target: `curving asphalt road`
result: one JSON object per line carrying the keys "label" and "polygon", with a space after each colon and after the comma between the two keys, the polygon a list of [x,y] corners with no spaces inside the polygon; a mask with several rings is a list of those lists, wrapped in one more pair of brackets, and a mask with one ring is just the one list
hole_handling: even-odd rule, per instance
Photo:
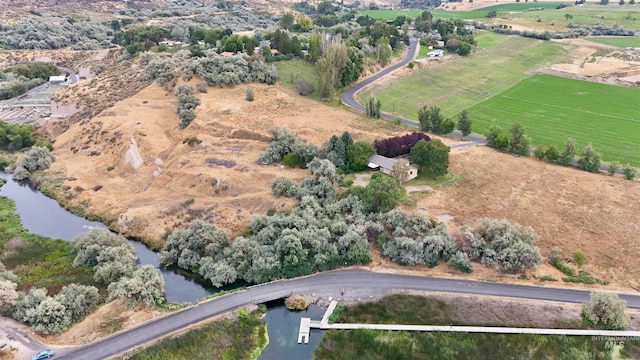
{"label": "curving asphalt road", "polygon": [[[340,288],[344,289],[345,295],[351,299],[364,298],[397,289],[445,292],[500,296],[565,302],[580,303],[589,301],[589,291],[474,281],[378,273],[360,269],[346,269],[320,273],[305,277],[274,282],[251,287],[245,290],[216,298],[154,320],[134,328],[82,347],[60,349],[58,359],[80,360],[89,359],[104,359],[118,354],[191,325],[249,304],[256,304],[278,299],[288,296],[292,293],[311,294],[340,298]],[[619,296],[627,301],[627,307],[640,309],[640,295],[627,294]]]}

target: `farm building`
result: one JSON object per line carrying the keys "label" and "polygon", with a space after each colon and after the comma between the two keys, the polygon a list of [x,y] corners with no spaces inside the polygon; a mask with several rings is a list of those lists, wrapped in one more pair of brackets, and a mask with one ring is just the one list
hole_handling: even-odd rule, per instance
{"label": "farm building", "polygon": [[66,78],[66,76],[50,76],[49,81],[49,83],[54,84],[60,84],[65,82]]}
{"label": "farm building", "polygon": [[[368,158],[369,163],[368,166],[371,170],[378,170],[387,175],[391,175],[392,170],[393,166],[399,159],[388,158],[380,155],[374,154]],[[408,174],[408,180],[414,179],[418,174],[418,170],[416,167],[409,165]]]}

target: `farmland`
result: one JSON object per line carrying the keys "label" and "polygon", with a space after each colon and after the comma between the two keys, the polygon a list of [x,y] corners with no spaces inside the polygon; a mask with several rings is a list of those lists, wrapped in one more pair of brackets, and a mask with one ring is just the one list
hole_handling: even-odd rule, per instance
{"label": "farmland", "polygon": [[566,57],[566,51],[562,44],[519,37],[511,37],[488,32],[480,32],[476,37],[479,45],[472,56],[454,59],[430,65],[425,69],[412,71],[411,75],[389,80],[370,88],[362,93],[361,100],[374,96],[381,100],[384,112],[394,107],[397,114],[417,121],[417,110],[424,105],[438,105],[446,116],[453,116],[511,87],[527,77],[527,71],[545,64],[563,61]]}
{"label": "farmland", "polygon": [[[610,5],[606,6],[596,5],[587,5],[580,7],[573,6],[560,9],[555,8],[561,3],[551,2],[523,3],[500,4],[478,9],[466,11],[452,11],[439,9],[431,11],[434,18],[454,18],[466,20],[483,19],[490,22],[524,26],[536,30],[547,30],[552,31],[565,30],[569,21],[575,24],[588,25],[604,24],[608,26],[616,24],[629,29],[640,29],[640,9],[633,5]],[[423,10],[368,10],[359,12],[360,15],[367,15],[371,17],[386,20],[391,20],[402,14],[415,19]],[[485,19],[488,11],[496,11],[497,15],[495,19]],[[526,11],[533,8],[545,10]],[[571,19],[567,18],[566,14],[571,15]]]}
{"label": "farmland", "polygon": [[640,37],[586,37],[587,40],[598,43],[612,46],[621,47],[640,47]]}
{"label": "farmland", "polygon": [[545,75],[533,75],[511,88],[469,109],[470,115],[474,121],[474,132],[483,133],[494,122],[506,130],[515,121],[520,122],[532,138],[534,144],[555,145],[561,148],[568,136],[576,138],[579,150],[590,142],[602,154],[605,161],[619,161],[640,166],[640,145],[638,141],[640,134],[640,102],[640,89],[623,87]]}

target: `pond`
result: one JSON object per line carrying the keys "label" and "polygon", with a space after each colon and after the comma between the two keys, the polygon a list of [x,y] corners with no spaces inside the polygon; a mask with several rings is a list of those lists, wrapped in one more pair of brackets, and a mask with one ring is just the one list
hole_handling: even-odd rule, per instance
{"label": "pond", "polygon": [[312,329],[310,335],[308,344],[297,344],[300,321],[301,317],[307,317],[313,320],[320,320],[326,310],[315,304],[310,305],[309,308],[303,311],[290,311],[284,305],[283,301],[267,303],[267,312],[264,319],[267,324],[269,343],[258,358],[258,360],[274,360],[287,359],[308,360],[312,359],[314,351],[320,343],[324,330]]}

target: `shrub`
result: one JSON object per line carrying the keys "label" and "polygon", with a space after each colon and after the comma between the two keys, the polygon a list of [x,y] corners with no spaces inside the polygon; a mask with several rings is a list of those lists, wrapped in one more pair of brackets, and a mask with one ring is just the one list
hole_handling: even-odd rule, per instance
{"label": "shrub", "polygon": [[306,96],[312,94],[314,91],[313,85],[304,79],[300,78],[299,78],[295,80],[295,86],[296,90],[299,95]]}
{"label": "shrub", "polygon": [[71,284],[62,288],[62,290],[53,298],[64,306],[73,323],[78,322],[85,318],[88,314],[92,313],[98,306],[102,300],[100,296],[99,291],[96,287],[75,284]]}
{"label": "shrub", "polygon": [[449,261],[449,266],[453,268],[461,271],[467,273],[473,272],[473,266],[467,254],[463,252],[459,251],[453,255]]}
{"label": "shrub", "polygon": [[558,281],[557,279],[551,276],[547,275],[540,277],[540,281]]}
{"label": "shrub", "polygon": [[594,150],[593,146],[589,143],[584,149],[578,161],[578,167],[582,170],[590,172],[597,172],[600,170],[601,162],[601,154]]}
{"label": "shrub", "polygon": [[272,141],[269,144],[267,150],[261,153],[259,159],[264,165],[279,161],[287,154],[291,153],[292,146],[298,139],[296,135],[292,133],[288,127],[284,126],[283,127],[269,130],[273,137]]}
{"label": "shrub", "polygon": [[48,297],[41,302],[38,306],[27,311],[27,321],[31,326],[34,331],[44,334],[52,334],[59,333],[69,328],[72,324],[71,315],[66,309],[65,306],[55,299]]}
{"label": "shrub", "polygon": [[201,144],[203,142],[196,137],[198,136],[191,136],[183,140],[183,144],[186,144],[190,146],[197,145]]}
{"label": "shrub", "polygon": [[613,161],[614,162],[610,162],[608,166],[607,171],[610,176],[614,176],[616,173],[620,168],[620,163]]}
{"label": "shrub", "polygon": [[587,259],[587,254],[582,251],[578,249],[579,250],[574,251],[573,256],[573,261],[580,267],[581,267],[586,263]]}
{"label": "shrub", "polygon": [[78,237],[72,242],[76,256],[73,263],[73,267],[86,266],[92,266],[94,270],[94,281],[108,284],[124,276],[129,276],[136,268],[137,257],[134,249],[122,236],[112,233],[108,230],[102,229],[92,229],[91,231]]}
{"label": "shrub", "polygon": [[308,308],[309,304],[309,303],[303,296],[294,294],[290,296],[285,299],[285,306],[290,310],[304,310]]}
{"label": "shrub", "polygon": [[151,265],[144,265],[133,273],[131,277],[123,277],[117,282],[111,283],[108,287],[108,301],[119,299],[124,300],[127,306],[132,307],[137,303],[141,302],[150,307],[159,305],[164,302],[164,287],[165,283],[161,273]]}
{"label": "shrub", "polygon": [[539,237],[532,228],[510,223],[505,220],[500,221],[484,218],[480,222],[473,230],[475,236],[472,242],[470,258],[480,258],[483,264],[492,266],[498,269],[509,271],[523,271],[528,268],[536,266],[543,261],[538,248],[534,244]]}
{"label": "shrub", "polygon": [[279,177],[274,180],[271,185],[272,193],[276,196],[283,196],[292,197],[297,195],[299,191],[298,186],[294,182],[287,178],[283,177]]}
{"label": "shrub", "polygon": [[598,292],[592,292],[590,296],[591,300],[587,303],[582,305],[582,310],[581,315],[584,323],[589,326],[594,328],[612,330],[625,330],[629,324],[629,316],[625,313],[626,307],[626,301],[619,299],[617,294]]}
{"label": "shrub", "polygon": [[633,167],[629,165],[627,165],[622,168],[623,174],[627,180],[632,180],[637,176],[637,172],[638,172],[637,168]]}
{"label": "shrub", "polygon": [[34,146],[27,151],[19,161],[15,164],[14,173],[14,178],[21,180],[28,178],[30,172],[38,170],[43,170],[49,168],[50,164],[55,161],[55,156],[46,147]]}
{"label": "shrub", "polygon": [[572,163],[575,153],[576,141],[572,138],[568,138],[566,141],[565,146],[563,150],[559,155],[557,159],[557,163],[564,166],[568,166]]}
{"label": "shrub", "polygon": [[204,81],[199,81],[196,85],[196,89],[201,93],[207,93],[208,91],[208,84]]}
{"label": "shrub", "polygon": [[570,276],[574,276],[575,274],[575,270],[569,266],[563,263],[563,255],[561,250],[556,248],[554,248],[551,252],[550,256],[550,260],[553,266],[559,270],[564,274]]}
{"label": "shrub", "polygon": [[303,163],[303,159],[290,153],[290,154],[285,155],[283,159],[283,164],[288,167],[294,168],[295,167],[300,167]]}
{"label": "shrub", "polygon": [[418,110],[418,116],[420,124],[420,130],[427,131],[442,135],[447,134],[451,132],[455,129],[456,124],[454,120],[445,117],[441,112],[440,108],[435,106],[427,107],[426,105]]}
{"label": "shrub", "polygon": [[541,160],[545,158],[545,155],[547,151],[546,147],[543,145],[538,145],[534,151],[534,157],[538,159],[539,160]]}
{"label": "shrub", "polygon": [[246,94],[245,99],[248,101],[254,101],[254,92],[252,88],[247,88],[246,90]]}

